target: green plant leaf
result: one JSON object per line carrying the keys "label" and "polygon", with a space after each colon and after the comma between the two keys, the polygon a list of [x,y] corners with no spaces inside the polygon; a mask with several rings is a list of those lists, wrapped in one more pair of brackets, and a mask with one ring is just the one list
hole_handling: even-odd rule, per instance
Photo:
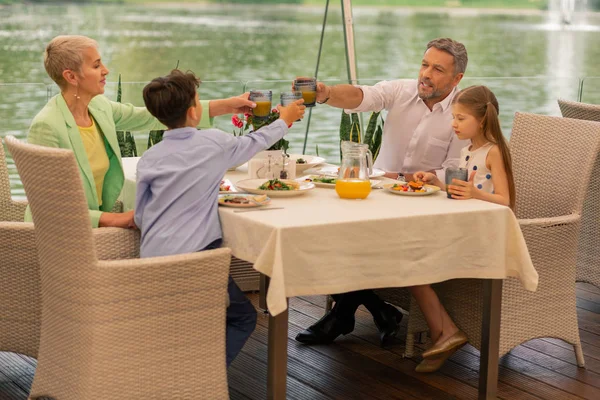
{"label": "green plant leaf", "polygon": [[380,112],[373,112],[370,117],[369,120],[366,131],[365,132],[365,136],[364,143],[368,144],[370,148],[373,140],[373,136],[375,132],[378,122],[378,118],[380,114]]}
{"label": "green plant leaf", "polygon": [[266,150],[283,150],[287,155],[287,151],[289,147],[289,142],[285,139],[282,138],[274,144],[269,148]]}
{"label": "green plant leaf", "polygon": [[137,150],[135,140],[131,132],[127,131],[126,132],[120,131],[116,131],[119,148],[122,157],[137,157]]}
{"label": "green plant leaf", "polygon": [[155,145],[161,141],[162,141],[164,130],[153,130],[149,132],[147,147],[149,149],[154,145]]}
{"label": "green plant leaf", "polygon": [[130,150],[131,156],[129,157],[136,157],[138,156],[136,143],[134,137],[131,132],[127,131],[125,133],[125,141],[128,146]]}
{"label": "green plant leaf", "polygon": [[319,156],[319,148],[317,143],[316,148],[316,154],[318,158]]}
{"label": "green plant leaf", "polygon": [[345,141],[350,140],[350,132],[351,124],[350,115],[346,113],[342,109],[342,113],[340,125],[340,141]]}
{"label": "green plant leaf", "polygon": [[378,125],[377,128],[373,137],[373,143],[372,141],[371,151],[373,155],[373,162],[377,159],[380,149],[382,141],[383,130],[382,125]]}
{"label": "green plant leaf", "polygon": [[352,123],[351,134],[351,138],[350,140],[357,143],[362,143],[362,139],[360,123],[358,114],[356,113],[352,113],[351,116]]}
{"label": "green plant leaf", "polygon": [[121,74],[119,74],[118,79],[117,97],[116,102],[120,103],[121,101],[122,94],[121,83]]}

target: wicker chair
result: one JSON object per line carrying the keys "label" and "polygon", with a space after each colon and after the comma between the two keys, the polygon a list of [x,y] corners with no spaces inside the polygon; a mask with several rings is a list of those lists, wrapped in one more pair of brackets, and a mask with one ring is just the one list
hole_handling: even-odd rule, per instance
{"label": "wicker chair", "polygon": [[[534,265],[539,275],[539,284],[536,292],[527,292],[516,278],[509,278],[504,281],[502,297],[502,311],[499,356],[503,355],[519,344],[538,337],[555,337],[574,345],[577,363],[581,367],[585,366],[580,342],[576,306],[575,281],[578,237],[585,193],[595,161],[600,150],[600,124],[563,118],[516,113],[510,144],[517,195],[515,213],[518,218]],[[472,345],[480,349],[481,337],[482,283],[476,280],[453,280],[433,285],[445,307],[458,326],[466,332]],[[409,337],[428,328],[418,307],[412,299],[409,311]],[[408,356],[412,356],[412,349],[407,349]]]}
{"label": "wicker chair", "polygon": [[9,177],[3,145],[0,141],[0,275],[2,279],[2,290],[0,290],[0,351],[8,351],[36,357],[39,344],[41,311],[40,280],[33,224],[23,222],[27,202],[15,201],[11,198]]}
{"label": "wicker chair", "polygon": [[[230,259],[230,249],[224,249],[174,256],[138,259],[99,261],[98,257],[115,258],[134,255],[127,230],[120,230],[125,247],[107,231],[95,235],[89,223],[89,215],[75,158],[71,151],[36,146],[22,143],[12,137],[6,137],[7,145],[14,157],[30,201],[35,223],[36,242],[41,268],[42,309],[41,336],[38,364],[30,397],[48,396],[63,400],[100,398],[109,400],[130,398],[161,399],[169,398],[188,399],[206,398],[217,399],[228,398],[225,355],[225,320],[227,279]],[[114,243],[112,249],[105,247],[101,255],[96,244]],[[55,205],[70,204],[68,212]]]}
{"label": "wicker chair", "polygon": [[2,143],[0,143],[0,221],[8,221],[23,222],[27,203],[26,201],[16,201],[11,198],[11,191],[8,171],[4,149]]}
{"label": "wicker chair", "polygon": [[[590,283],[600,288],[600,155],[596,161],[584,203],[581,225],[577,266],[577,281]],[[561,111],[563,117],[600,122],[600,105],[586,104],[559,99],[558,101]]]}
{"label": "wicker chair", "polygon": [[578,119],[583,120],[600,122],[600,105],[581,103],[562,99],[558,99],[559,108],[560,108],[562,116],[566,118]]}
{"label": "wicker chair", "polygon": [[[38,354],[41,324],[41,293],[40,272],[33,224],[23,222],[27,201],[15,201],[11,199],[9,180],[2,143],[0,143],[0,276],[2,276],[2,290],[0,290],[0,350],[23,354],[36,358]],[[139,232],[110,228],[102,228],[93,230],[99,259],[122,258],[139,258]]]}

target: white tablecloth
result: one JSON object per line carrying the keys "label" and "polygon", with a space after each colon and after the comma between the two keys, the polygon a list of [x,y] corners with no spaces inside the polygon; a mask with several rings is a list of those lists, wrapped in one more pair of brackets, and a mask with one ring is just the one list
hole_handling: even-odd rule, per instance
{"label": "white tablecloth", "polygon": [[[272,278],[266,300],[270,311],[274,316],[288,308],[286,298],[295,296],[338,293],[367,288],[395,287],[438,282],[458,278],[502,279],[511,276],[518,277],[525,288],[532,291],[537,288],[538,276],[532,264],[516,218],[509,208],[477,200],[460,201],[448,199],[443,191],[430,196],[414,197],[395,195],[382,190],[374,190],[366,200],[341,200],[332,189],[318,188],[302,196],[272,199],[271,206],[284,209],[246,213],[234,213],[232,208],[219,208],[225,246],[232,248],[234,256],[254,263],[254,268]],[[123,197],[126,208],[135,196],[135,166],[138,159],[123,159],[126,181]],[[236,171],[226,175],[233,183],[247,177],[244,172]]]}

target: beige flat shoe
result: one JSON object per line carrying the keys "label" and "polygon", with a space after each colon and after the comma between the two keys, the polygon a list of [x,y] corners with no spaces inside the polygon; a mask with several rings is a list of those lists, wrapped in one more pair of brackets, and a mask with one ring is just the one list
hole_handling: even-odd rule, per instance
{"label": "beige flat shoe", "polygon": [[442,343],[436,344],[422,354],[423,358],[427,358],[443,353],[447,352],[457,347],[461,347],[469,341],[466,335],[463,331],[459,330],[453,335]]}
{"label": "beige flat shoe", "polygon": [[444,364],[460,347],[460,346],[452,349],[446,352],[430,358],[425,358],[419,363],[415,369],[416,372],[421,373],[431,373],[436,371],[440,369]]}

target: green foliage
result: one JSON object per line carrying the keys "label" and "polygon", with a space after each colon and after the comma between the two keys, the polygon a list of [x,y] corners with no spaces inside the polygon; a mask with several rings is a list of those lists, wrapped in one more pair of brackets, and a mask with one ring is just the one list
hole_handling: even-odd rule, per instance
{"label": "green foliage", "polygon": [[364,143],[368,144],[370,150],[373,156],[374,161],[377,159],[381,145],[383,132],[384,121],[382,116],[380,112],[373,112],[370,117],[366,132],[365,133],[365,138]]}
{"label": "green foliage", "polygon": [[350,140],[350,128],[351,126],[350,115],[346,113],[343,109],[341,118],[339,135],[340,137],[340,141],[346,141]]}
{"label": "green foliage", "polygon": [[[274,122],[279,119],[279,113],[277,110],[273,110],[266,118],[256,118],[251,114],[248,115],[246,121],[246,127],[244,128],[244,132],[248,126],[252,125],[254,132],[262,127],[270,124]],[[289,147],[289,142],[284,138],[282,138],[268,149],[266,150],[283,150],[286,154]]]}
{"label": "green foliage", "polygon": [[351,141],[361,143],[362,138],[360,124],[359,119],[357,113],[348,114],[342,109],[342,115],[340,125],[340,160],[342,156],[341,147],[341,141]]}
{"label": "green foliage", "polygon": [[163,138],[164,130],[153,130],[149,132],[149,133],[147,145],[147,149],[151,148],[154,145],[160,142]]}
{"label": "green foliage", "polygon": [[[373,112],[370,117],[368,122],[363,141],[358,115],[357,113],[353,113],[350,115],[342,111],[342,115],[340,125],[340,148],[342,141],[351,141],[359,143],[364,143],[368,144],[370,150],[373,155],[373,161],[377,158],[381,144],[382,138],[384,121],[379,112]],[[340,152],[340,158],[342,155],[340,150]]]}
{"label": "green foliage", "polygon": [[[116,133],[119,146],[122,157],[137,157],[137,149],[134,137],[129,131],[124,132],[122,131],[117,131]],[[121,76],[120,73],[118,79],[117,98],[117,102],[121,102],[122,95]]]}
{"label": "green foliage", "polygon": [[357,113],[352,113],[351,116],[351,126],[349,135],[350,139],[350,141],[358,143],[362,143],[362,139],[360,123],[359,118]]}

